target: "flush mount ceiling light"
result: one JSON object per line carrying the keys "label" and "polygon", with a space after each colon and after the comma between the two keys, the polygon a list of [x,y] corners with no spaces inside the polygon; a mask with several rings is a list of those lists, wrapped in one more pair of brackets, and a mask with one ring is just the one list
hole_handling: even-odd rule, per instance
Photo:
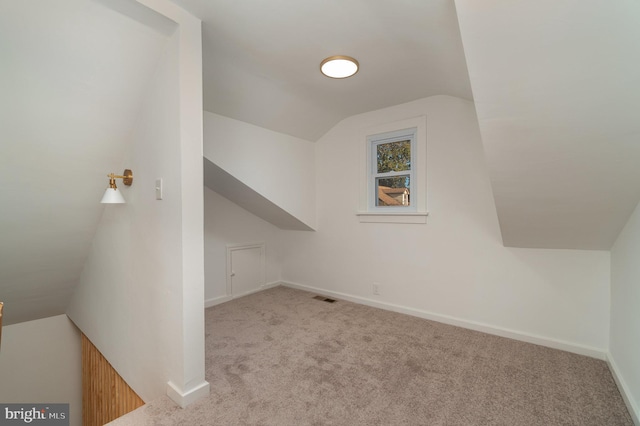
{"label": "flush mount ceiling light", "polygon": [[340,79],[349,77],[357,73],[359,69],[359,64],[357,60],[348,56],[337,55],[329,57],[323,60],[320,65],[321,72],[325,75],[331,78]]}
{"label": "flush mount ceiling light", "polygon": [[101,200],[101,203],[112,204],[122,203],[126,203],[125,199],[117,188],[115,179],[119,178],[123,179],[123,183],[129,187],[132,183],[133,179],[133,175],[131,170],[125,169],[122,175],[116,175],[112,173],[108,175],[109,179],[109,186],[106,190]]}

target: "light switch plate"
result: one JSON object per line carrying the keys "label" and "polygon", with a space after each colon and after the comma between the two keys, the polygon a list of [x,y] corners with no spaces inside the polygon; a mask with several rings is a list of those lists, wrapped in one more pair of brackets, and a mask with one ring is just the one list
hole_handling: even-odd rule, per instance
{"label": "light switch plate", "polygon": [[155,182],[156,200],[162,200],[163,198],[163,182],[162,178],[158,178]]}

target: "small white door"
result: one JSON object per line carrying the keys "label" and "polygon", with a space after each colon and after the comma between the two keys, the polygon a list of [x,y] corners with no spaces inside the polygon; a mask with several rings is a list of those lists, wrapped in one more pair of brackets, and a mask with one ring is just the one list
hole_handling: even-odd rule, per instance
{"label": "small white door", "polygon": [[265,284],[264,279],[264,244],[255,245],[233,246],[228,246],[228,282],[228,291],[229,295],[238,296],[258,290]]}

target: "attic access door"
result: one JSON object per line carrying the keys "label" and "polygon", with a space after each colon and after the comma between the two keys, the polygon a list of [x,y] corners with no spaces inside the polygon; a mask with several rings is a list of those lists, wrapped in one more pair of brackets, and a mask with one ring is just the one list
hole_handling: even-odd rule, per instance
{"label": "attic access door", "polygon": [[240,296],[257,291],[265,285],[265,244],[262,242],[251,244],[237,244],[227,245],[227,294],[234,297]]}

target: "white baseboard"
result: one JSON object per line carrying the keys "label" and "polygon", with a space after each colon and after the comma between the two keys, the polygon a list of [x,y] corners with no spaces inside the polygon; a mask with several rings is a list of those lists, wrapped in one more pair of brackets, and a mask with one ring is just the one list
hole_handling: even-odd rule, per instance
{"label": "white baseboard", "polygon": [[516,340],[548,347],[603,360],[606,360],[606,350],[554,339],[477,322],[402,306],[361,297],[327,290],[290,282],[284,281],[280,284],[289,287],[319,293],[319,294],[349,301],[356,303],[401,313],[456,326]]}
{"label": "white baseboard", "polygon": [[188,390],[180,390],[173,382],[169,381],[167,385],[166,395],[182,408],[184,408],[196,401],[209,395],[210,391],[210,385],[206,380]]}
{"label": "white baseboard", "polygon": [[236,295],[229,295],[219,296],[214,298],[206,299],[204,303],[204,307],[207,308],[221,304],[237,298],[241,297],[271,288],[275,287],[281,284],[282,283],[279,281],[267,283],[259,288],[240,294]]}
{"label": "white baseboard", "polygon": [[608,351],[606,358],[609,368],[616,383],[623,399],[629,411],[633,421],[636,426],[640,426],[640,408],[634,400],[628,387],[612,355]]}
{"label": "white baseboard", "polygon": [[283,283],[280,281],[276,281],[268,283],[267,283],[259,290],[264,290],[275,287],[279,286]]}
{"label": "white baseboard", "polygon": [[213,298],[207,299],[205,301],[204,307],[207,308],[221,304],[231,300],[233,300],[234,296],[228,296],[224,295],[226,296],[221,296]]}

